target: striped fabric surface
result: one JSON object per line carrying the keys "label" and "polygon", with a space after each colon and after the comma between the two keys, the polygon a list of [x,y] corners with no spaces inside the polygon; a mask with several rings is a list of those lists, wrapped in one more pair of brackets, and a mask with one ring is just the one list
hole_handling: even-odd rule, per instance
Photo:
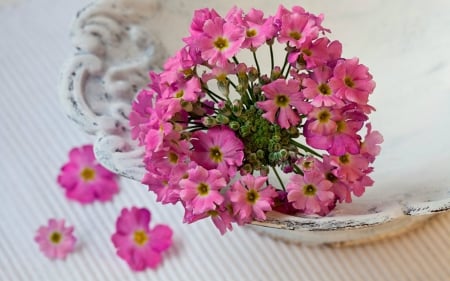
{"label": "striped fabric surface", "polygon": [[[68,34],[70,24],[76,11],[88,1],[23,0],[2,7],[0,11],[0,152],[0,280],[235,280],[450,280],[450,213],[437,216],[415,230],[396,238],[361,246],[336,248],[295,245],[273,240],[246,228],[240,228],[222,237],[209,221],[189,225],[181,224],[183,212],[178,206],[162,206],[156,203],[153,195],[147,192],[144,185],[121,178],[121,192],[110,202],[84,206],[67,200],[55,180],[60,167],[66,160],[70,148],[93,141],[66,118],[60,107],[57,90],[60,69],[71,50]],[[165,254],[163,263],[157,270],[134,273],[116,255],[110,237],[115,229],[115,221],[122,207],[145,206],[153,212],[153,223],[169,224],[174,230],[174,246]],[[78,242],[76,250],[64,261],[50,261],[41,254],[33,238],[38,227],[54,217],[66,219],[69,224],[74,226]]]}

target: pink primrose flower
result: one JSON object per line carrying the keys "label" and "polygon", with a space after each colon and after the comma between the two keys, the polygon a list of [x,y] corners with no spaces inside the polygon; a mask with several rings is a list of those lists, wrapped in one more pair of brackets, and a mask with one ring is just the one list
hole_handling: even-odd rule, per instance
{"label": "pink primrose flower", "polygon": [[186,78],[194,74],[192,68],[196,65],[196,61],[193,59],[192,54],[186,46],[177,52],[174,56],[168,59],[164,65],[164,72],[161,73],[161,80],[166,81],[169,85],[173,83]]}
{"label": "pink primrose flower", "polygon": [[295,49],[288,54],[288,62],[293,66],[301,69],[306,67],[306,69],[311,70],[317,67],[324,66],[334,67],[336,64],[338,59],[341,58],[342,48],[342,44],[338,41],[334,41],[330,43],[330,39],[323,37],[315,40],[308,44],[305,44],[302,49]]}
{"label": "pink primrose flower", "polygon": [[178,169],[173,170],[168,173],[162,173],[158,171],[153,171],[147,172],[142,180],[142,183],[148,186],[148,190],[153,192],[157,195],[156,201],[165,204],[176,204],[180,199],[179,193],[180,193],[179,181],[185,173],[182,169],[186,167],[184,165],[180,165]]}
{"label": "pink primrose flower", "polygon": [[352,154],[358,154],[360,145],[360,136],[356,134],[361,128],[364,122],[368,118],[356,107],[348,106],[340,110],[331,111],[325,108],[313,110],[309,116],[309,120],[305,124],[303,133],[306,138],[307,144],[315,148],[327,150],[332,155],[342,155],[348,152]]}
{"label": "pink primrose flower", "polygon": [[141,145],[144,143],[145,137],[148,131],[152,125],[149,121],[152,119],[153,105],[154,96],[158,94],[154,91],[145,89],[139,92],[135,100],[132,104],[132,110],[129,116],[131,131],[131,135],[133,139],[138,139]]}
{"label": "pink primrose flower", "polygon": [[296,174],[292,175],[290,181],[287,186],[288,197],[288,201],[292,203],[295,208],[307,214],[325,214],[329,212],[330,206],[334,204],[335,196],[331,189],[332,183],[318,173],[312,172],[306,172],[304,176]]}
{"label": "pink primrose flower", "polygon": [[369,161],[365,157],[359,154],[354,155],[347,153],[340,156],[331,156],[331,163],[337,167],[336,174],[340,177],[351,183],[355,182],[359,179],[364,175],[364,171],[369,167]]}
{"label": "pink primrose flower", "polygon": [[75,236],[73,234],[74,228],[73,226],[67,227],[65,225],[65,220],[50,219],[47,226],[41,226],[37,231],[36,235],[34,239],[39,245],[40,250],[50,259],[65,259],[67,255],[73,251],[75,246],[76,240]]}
{"label": "pink primrose flower", "polygon": [[208,170],[201,166],[197,166],[188,170],[188,178],[180,180],[180,185],[181,189],[180,194],[181,199],[185,205],[186,209],[191,209],[194,215],[204,213],[216,209],[216,206],[222,204],[224,201],[224,197],[221,193],[222,188],[226,187],[227,183],[221,172],[215,169]]}
{"label": "pink primrose flower", "polygon": [[264,15],[263,11],[252,8],[244,17],[244,24],[246,28],[245,33],[246,36],[244,41],[242,44],[241,48],[246,48],[255,50],[265,43],[269,39],[272,32],[272,23],[264,19]]}
{"label": "pink primrose flower", "polygon": [[358,58],[354,58],[352,59],[339,61],[334,69],[333,77],[330,81],[330,86],[336,95],[349,101],[364,105],[368,103],[368,97],[373,91],[375,87],[375,83],[372,79],[372,76],[365,65],[359,64]]}
{"label": "pink primrose flower", "polygon": [[372,186],[374,182],[369,176],[365,175],[363,175],[359,180],[354,182],[350,184],[351,190],[355,196],[359,197],[362,196],[365,191],[366,188]]}
{"label": "pink primrose flower", "polygon": [[319,27],[315,18],[308,13],[300,12],[293,11],[292,13],[286,13],[281,16],[281,27],[280,34],[277,40],[281,43],[288,43],[291,47],[301,48],[307,43],[316,38],[317,38],[319,31]]}
{"label": "pink primrose flower", "polygon": [[131,269],[135,271],[142,271],[148,268],[155,269],[162,261],[162,253],[172,246],[172,231],[170,227],[160,224],[150,229],[151,214],[149,210],[145,208],[132,207],[131,209],[123,208],[116,222],[116,232],[112,235],[111,239],[117,251],[117,255],[128,263]]}
{"label": "pink primrose flower", "polygon": [[185,209],[185,213],[184,217],[183,222],[188,223],[192,223],[205,218],[210,217],[213,223],[223,236],[227,231],[231,231],[233,229],[232,222],[234,222],[234,218],[232,212],[230,204],[224,203],[219,206],[214,210],[210,210],[204,213],[198,214],[193,213],[192,209]]}
{"label": "pink primrose flower", "polygon": [[204,25],[206,21],[217,18],[220,18],[220,16],[214,9],[202,8],[204,9],[199,9],[195,11],[194,10],[194,14],[190,27],[190,33],[192,37],[188,39],[184,39],[186,43],[192,43],[193,41],[192,39],[196,36],[202,35],[204,30]]}
{"label": "pink primrose flower", "polygon": [[162,97],[157,101],[157,106],[161,108],[161,115],[161,119],[166,120],[170,119],[183,110],[183,102],[195,102],[203,96],[199,78],[194,77],[188,80],[181,79],[171,85],[162,93]]}
{"label": "pink primrose flower", "polygon": [[351,193],[351,188],[348,182],[345,178],[340,177],[337,173],[337,166],[331,163],[331,159],[329,155],[323,155],[322,161],[316,160],[314,167],[315,172],[322,174],[324,178],[332,183],[331,191],[335,194],[338,201],[343,203],[344,201],[348,203],[352,202]]}
{"label": "pink primrose flower", "polygon": [[148,189],[154,192],[157,196],[157,201],[165,204],[170,203],[175,204],[179,199],[179,193],[180,189],[179,185],[179,181],[187,174],[189,154],[189,146],[186,140],[179,140],[174,139],[167,141],[164,148],[147,156],[145,160],[147,172],[142,181],[144,184],[148,185]]}
{"label": "pink primrose flower", "polygon": [[366,157],[371,163],[374,162],[376,156],[380,153],[381,149],[380,145],[384,140],[382,135],[377,131],[372,131],[372,127],[370,123],[366,123],[367,132],[363,142],[361,142],[361,146],[360,153]]}
{"label": "pink primrose flower", "polygon": [[244,156],[243,150],[244,146],[242,142],[235,134],[232,130],[224,126],[217,126],[209,129],[207,132],[197,131],[193,133],[191,141],[193,148],[193,152],[191,156],[191,159],[200,165],[207,169],[218,169],[227,180],[236,174],[237,169],[242,163]]}
{"label": "pink primrose flower", "polygon": [[224,82],[226,81],[228,75],[232,74],[236,74],[236,64],[228,62],[227,62],[222,65],[218,66],[217,65],[212,68],[211,72],[205,72],[202,76],[202,80],[205,84],[206,83],[212,79],[215,79],[219,81]]}
{"label": "pink primrose flower", "polygon": [[305,88],[302,92],[305,97],[311,100],[311,105],[318,107],[324,106],[328,107],[335,106],[339,108],[343,106],[344,102],[338,97],[334,93],[328,83],[330,78],[332,74],[332,69],[324,65],[316,68],[312,71],[311,78],[304,79],[302,84]]}
{"label": "pink primrose flower", "polygon": [[245,39],[244,29],[242,26],[238,26],[230,22],[226,22],[221,18],[215,18],[206,21],[203,27],[204,32],[193,44],[200,50],[202,58],[212,65],[217,64],[222,65],[224,64],[239,51],[240,46]]}
{"label": "pink primrose flower", "polygon": [[81,147],[74,147],[69,153],[69,161],[63,165],[59,174],[57,180],[61,187],[65,189],[66,198],[77,201],[83,204],[90,203],[96,200],[102,201],[102,202],[111,200],[112,198],[119,190],[117,182],[116,175],[102,166],[95,158],[92,145],[85,145]]}
{"label": "pink primrose flower", "polygon": [[[337,121],[342,119],[340,111],[332,108],[333,107],[323,107],[319,108],[314,108],[308,115],[308,120],[305,124],[304,129],[304,134],[306,138],[307,143],[312,146],[316,148],[323,149],[327,149],[330,145],[326,137],[335,133],[337,129]],[[324,136],[326,141],[322,141]]]}
{"label": "pink primrose flower", "polygon": [[273,187],[266,185],[267,177],[255,177],[248,173],[239,180],[235,182],[229,191],[228,195],[232,204],[235,216],[237,216],[240,222],[248,223],[254,219],[259,220],[265,220],[266,218],[265,212],[272,210],[273,200],[277,195],[277,194]]}
{"label": "pink primrose flower", "polygon": [[305,101],[303,96],[300,92],[300,85],[298,81],[292,80],[277,79],[277,80],[263,86],[262,89],[267,99],[266,101],[257,102],[257,106],[264,111],[263,117],[272,123],[278,123],[283,128],[287,128],[298,125],[300,121],[299,114],[307,114],[311,109],[311,105]]}

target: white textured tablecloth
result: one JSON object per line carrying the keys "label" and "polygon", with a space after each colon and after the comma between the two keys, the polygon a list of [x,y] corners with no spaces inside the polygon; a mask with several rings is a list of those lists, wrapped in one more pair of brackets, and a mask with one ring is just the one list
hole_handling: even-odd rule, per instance
{"label": "white textured tablecloth", "polygon": [[[222,237],[209,221],[186,225],[181,223],[183,213],[180,207],[162,206],[156,203],[154,196],[146,191],[146,186],[125,179],[121,180],[121,191],[112,202],[84,206],[67,200],[55,180],[61,165],[66,161],[69,148],[91,142],[90,138],[66,118],[60,107],[57,88],[61,67],[72,50],[68,33],[74,14],[88,1],[0,0],[0,244],[0,280],[235,280],[450,280],[450,213],[438,216],[416,230],[396,238],[356,247],[339,248],[311,247],[288,244],[261,236],[248,229],[238,229]],[[124,262],[116,256],[110,237],[115,228],[115,221],[121,208],[134,206],[147,206],[153,212],[153,223],[167,223],[174,229],[174,246],[165,254],[163,264],[155,271],[149,270],[139,273],[132,272]],[[36,229],[51,217],[64,218],[74,227],[78,242],[77,250],[64,261],[50,261],[42,255],[33,239]],[[432,50],[425,50],[425,55],[432,55]]]}

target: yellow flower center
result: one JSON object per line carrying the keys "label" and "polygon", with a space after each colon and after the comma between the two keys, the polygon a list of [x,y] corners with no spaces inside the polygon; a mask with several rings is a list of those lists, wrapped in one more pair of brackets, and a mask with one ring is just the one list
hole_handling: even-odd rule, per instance
{"label": "yellow flower center", "polygon": [[327,84],[323,83],[318,86],[318,90],[321,94],[326,96],[330,96],[332,92],[331,93],[331,89]]}
{"label": "yellow flower center", "polygon": [[351,88],[353,88],[355,84],[352,78],[348,76],[347,75],[344,79],[344,81],[345,85]]}
{"label": "yellow flower center", "polygon": [[197,186],[197,191],[200,196],[204,196],[208,195],[209,191],[209,185],[206,184],[202,182]]}
{"label": "yellow flower center", "polygon": [[87,167],[80,172],[81,179],[82,178],[85,182],[91,181],[95,179],[96,173],[94,169]]}
{"label": "yellow flower center", "polygon": [[343,121],[341,120],[336,122],[337,126],[337,132],[340,133],[345,131],[346,127],[346,123]]}
{"label": "yellow flower center", "polygon": [[256,190],[252,189],[247,192],[247,202],[251,204],[257,203],[256,202],[259,198],[259,194]]}
{"label": "yellow flower center", "polygon": [[214,42],[214,46],[221,51],[224,49],[226,49],[229,45],[229,43],[227,39],[222,37],[218,37]]}
{"label": "yellow flower center", "polygon": [[170,152],[169,151],[168,158],[169,162],[171,162],[173,164],[177,164],[178,162],[178,155],[176,153]]}
{"label": "yellow flower center", "polygon": [[206,212],[208,213],[207,214],[211,216],[212,217],[217,217],[219,214],[219,212],[215,210],[210,210]]}
{"label": "yellow flower center", "polygon": [[139,230],[134,232],[133,239],[136,244],[140,246],[143,246],[147,242],[149,238],[146,232],[141,230]]}
{"label": "yellow flower center", "polygon": [[345,154],[339,157],[339,161],[343,164],[348,164],[350,161],[349,155],[347,154]]}
{"label": "yellow flower center", "polygon": [[246,31],[246,36],[248,37],[252,37],[256,36],[257,32],[257,31],[253,29],[250,29]]}
{"label": "yellow flower center", "polygon": [[210,159],[217,163],[218,163],[222,162],[223,156],[223,155],[219,147],[217,146],[215,146],[210,148],[210,154],[209,152]]}
{"label": "yellow flower center", "polygon": [[325,110],[321,111],[318,115],[318,119],[320,123],[327,123],[331,117],[331,115],[329,111],[328,110]]}
{"label": "yellow flower center", "polygon": [[304,161],[302,164],[302,165],[304,169],[308,169],[312,168],[313,162],[311,161]]}
{"label": "yellow flower center", "polygon": [[305,55],[310,56],[312,55],[312,51],[309,49],[303,49],[302,51]]}
{"label": "yellow flower center", "polygon": [[290,37],[296,40],[298,40],[302,37],[301,33],[300,33],[297,31],[291,31],[289,34]]}
{"label": "yellow flower center", "polygon": [[184,92],[185,91],[181,90],[179,91],[175,94],[176,99],[177,98],[179,98],[183,97],[184,93]]}
{"label": "yellow flower center", "polygon": [[317,189],[314,185],[310,184],[306,184],[308,185],[303,186],[303,191],[304,195],[309,196],[314,196],[316,193]]}
{"label": "yellow flower center", "polygon": [[290,100],[288,96],[281,94],[279,95],[277,95],[275,99],[275,102],[278,107],[285,107],[289,105]]}
{"label": "yellow flower center", "polygon": [[51,233],[50,237],[50,241],[55,244],[59,244],[57,243],[61,242],[63,236],[62,235],[60,232],[54,232],[52,233]]}

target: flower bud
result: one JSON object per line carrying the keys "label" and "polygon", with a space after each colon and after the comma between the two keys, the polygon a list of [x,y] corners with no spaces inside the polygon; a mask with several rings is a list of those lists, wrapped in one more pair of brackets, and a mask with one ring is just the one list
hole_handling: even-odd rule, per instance
{"label": "flower bud", "polygon": [[203,125],[207,127],[212,127],[217,125],[217,122],[215,118],[209,117],[204,117],[202,120]]}
{"label": "flower bud", "polygon": [[248,72],[248,77],[251,82],[257,81],[255,80],[258,79],[259,75],[258,70],[254,67],[249,67]]}
{"label": "flower bud", "polygon": [[230,96],[229,95],[229,86],[230,84],[228,80],[221,81],[219,80],[218,79],[217,84],[218,88],[221,93],[226,97]]}
{"label": "flower bud", "polygon": [[248,161],[251,163],[256,163],[258,161],[256,153],[250,153],[248,156]]}
{"label": "flower bud", "polygon": [[231,121],[228,126],[233,130],[235,131],[239,130],[240,126],[239,122],[235,121]]}
{"label": "flower bud", "polygon": [[269,84],[271,82],[270,78],[266,75],[264,75],[260,77],[260,81],[262,85]]}
{"label": "flower bud", "polygon": [[243,110],[242,104],[239,100],[235,100],[232,105],[231,108],[232,111],[235,116],[238,117],[242,114],[242,108]]}
{"label": "flower bud", "polygon": [[253,172],[253,168],[251,164],[247,163],[248,164],[243,165],[241,169],[240,168],[241,175],[244,175],[249,174]]}
{"label": "flower bud", "polygon": [[244,125],[240,127],[239,131],[242,137],[244,137],[248,136],[251,132],[251,127],[247,125]]}
{"label": "flower bud", "polygon": [[291,126],[290,128],[289,126],[288,132],[291,137],[292,138],[296,138],[300,136],[300,133],[297,127],[293,126]]}
{"label": "flower bud", "polygon": [[264,159],[265,154],[263,150],[259,149],[256,151],[257,158],[260,159]]}
{"label": "flower bud", "polygon": [[228,124],[229,122],[229,118],[227,116],[220,114],[216,117],[218,123],[221,124]]}
{"label": "flower bud", "polygon": [[239,63],[236,67],[236,71],[238,76],[246,76],[247,68],[246,64],[242,63]]}
{"label": "flower bud", "polygon": [[288,153],[286,149],[281,149],[279,152],[281,159],[282,160],[286,160],[288,156]]}
{"label": "flower bud", "polygon": [[267,176],[269,173],[269,167],[267,166],[261,166],[260,171],[261,176]]}
{"label": "flower bud", "polygon": [[236,86],[236,91],[244,98],[246,96],[246,92],[248,85],[249,84],[241,84],[241,83]]}
{"label": "flower bud", "polygon": [[281,72],[281,68],[279,66],[275,66],[273,70],[271,72],[271,77],[270,77],[272,81],[275,80],[276,80],[280,77],[282,73]]}
{"label": "flower bud", "polygon": [[253,165],[254,170],[260,170],[262,167],[262,165],[260,161],[256,161]]}

